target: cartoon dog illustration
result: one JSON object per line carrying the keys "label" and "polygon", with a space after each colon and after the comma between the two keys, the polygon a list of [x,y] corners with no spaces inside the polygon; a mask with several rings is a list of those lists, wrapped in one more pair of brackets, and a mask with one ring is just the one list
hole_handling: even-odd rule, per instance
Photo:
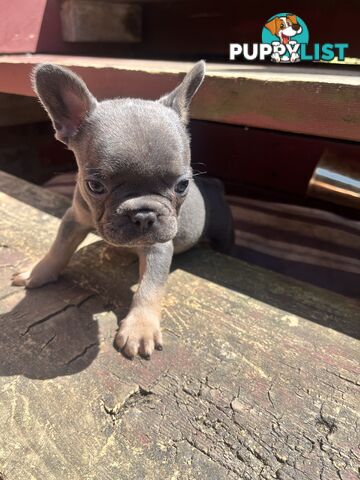
{"label": "cartoon dog illustration", "polygon": [[[279,38],[281,42],[272,42],[272,45],[278,45],[282,44],[287,45],[295,45],[299,42],[291,39],[302,32],[302,27],[298,24],[296,15],[288,14],[286,16],[276,17],[269,21],[265,26],[271,33]],[[290,58],[287,56],[280,57],[279,53],[273,53],[272,57],[272,61],[279,62],[290,62],[292,63],[300,61],[299,53],[294,52],[290,54]]]}

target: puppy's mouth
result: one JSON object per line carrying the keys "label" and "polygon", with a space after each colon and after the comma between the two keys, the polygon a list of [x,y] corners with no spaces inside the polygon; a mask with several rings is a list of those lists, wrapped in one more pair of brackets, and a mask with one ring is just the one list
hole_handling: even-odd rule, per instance
{"label": "puppy's mouth", "polygon": [[177,230],[177,219],[173,216],[158,216],[153,222],[145,220],[137,222],[130,218],[123,217],[117,218],[99,225],[97,229],[101,237],[110,244],[117,246],[149,246],[158,243],[164,243],[170,241],[176,236]]}

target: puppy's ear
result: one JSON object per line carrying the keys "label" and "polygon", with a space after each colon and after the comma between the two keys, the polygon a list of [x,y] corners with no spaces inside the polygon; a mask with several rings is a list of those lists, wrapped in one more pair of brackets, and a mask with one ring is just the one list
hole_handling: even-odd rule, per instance
{"label": "puppy's ear", "polygon": [[273,34],[271,35],[276,35],[279,29],[278,27],[279,21],[278,17],[276,17],[270,21],[269,22],[265,24],[265,28],[266,28]]}
{"label": "puppy's ear", "polygon": [[186,75],[181,84],[168,94],[160,98],[159,100],[162,104],[175,110],[183,121],[187,123],[188,119],[189,107],[192,99],[202,83],[205,76],[205,62],[202,60],[195,64],[195,65]]}
{"label": "puppy's ear", "polygon": [[59,66],[51,64],[42,64],[34,68],[32,75],[32,80],[33,88],[50,117],[54,126],[56,138],[66,144],[75,136],[84,120],[96,106],[97,102],[87,88],[85,84],[79,77],[69,70]]}

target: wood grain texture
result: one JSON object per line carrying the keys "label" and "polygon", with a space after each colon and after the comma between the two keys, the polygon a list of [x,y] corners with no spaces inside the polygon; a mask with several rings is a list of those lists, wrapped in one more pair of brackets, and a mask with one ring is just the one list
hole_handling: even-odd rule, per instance
{"label": "wood grain texture", "polygon": [[61,17],[63,37],[64,41],[69,42],[120,42],[129,43],[141,41],[142,10],[140,5],[133,5],[123,4],[116,2],[107,2],[95,0],[62,0],[61,5]]}
{"label": "wood grain texture", "polygon": [[[356,141],[360,141],[360,80],[358,74],[344,69],[296,68],[281,66],[248,66],[225,63],[215,63],[207,65],[207,76],[204,84],[195,98],[191,110],[192,118],[224,123]],[[81,57],[61,55],[36,55],[30,56],[8,55],[0,58],[0,92],[25,95],[35,95],[31,88],[29,76],[34,65],[43,62],[53,62],[70,68],[80,75],[99,99],[121,96],[140,97],[154,99],[158,98],[176,86],[193,64],[187,62]]]}
{"label": "wood grain texture", "polygon": [[196,249],[175,259],[164,304],[165,351],[155,353],[151,361],[127,361],[114,350],[112,343],[118,320],[125,314],[136,277],[136,260],[106,247],[94,235],[75,257],[60,282],[31,292],[9,286],[11,274],[26,262],[39,256],[47,249],[60,220],[48,212],[52,203],[58,216],[66,201],[7,175],[0,174],[0,395],[0,473],[8,480],[46,479],[50,480],[127,479],[289,479],[356,480],[358,467],[359,355],[359,304],[338,295],[302,284],[204,249]]}

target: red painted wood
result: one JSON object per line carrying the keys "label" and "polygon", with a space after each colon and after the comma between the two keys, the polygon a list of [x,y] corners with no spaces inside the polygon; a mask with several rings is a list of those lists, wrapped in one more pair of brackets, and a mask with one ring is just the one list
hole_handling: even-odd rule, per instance
{"label": "red painted wood", "polygon": [[0,41],[0,53],[36,52],[41,53],[62,53],[86,55],[177,58],[182,57],[214,57],[224,61],[228,59],[229,42],[260,42],[263,25],[269,17],[284,9],[291,11],[300,16],[306,23],[310,31],[310,39],[311,43],[344,42],[351,44],[346,55],[360,58],[360,37],[357,32],[360,13],[360,5],[358,0],[348,0],[342,3],[335,0],[304,0],[300,3],[296,0],[287,0],[286,4],[282,5],[256,0],[249,2],[230,0],[221,3],[217,0],[175,1],[171,0],[143,4],[143,42],[137,45],[102,43],[65,43],[62,38],[60,15],[60,0],[0,0],[1,16]]}
{"label": "red painted wood", "polygon": [[118,64],[114,69],[114,59],[109,59],[108,68],[103,60],[97,62],[95,58],[86,58],[82,57],[79,65],[75,57],[73,57],[75,65],[67,64],[72,57],[48,55],[41,55],[34,57],[11,57],[10,62],[0,62],[0,92],[31,96],[35,96],[29,80],[32,70],[37,63],[48,62],[66,66],[80,75],[86,82],[90,90],[94,92],[99,99],[103,99],[121,95],[149,98],[157,98],[176,86],[177,82],[183,77],[183,73],[178,75],[172,75],[165,71],[162,73],[156,72],[156,75],[142,71],[141,64],[138,64],[138,69],[128,70],[121,68],[121,62],[115,60]]}
{"label": "red painted wood", "polygon": [[0,33],[0,53],[6,53],[37,52],[38,42],[42,25],[47,0],[0,0],[0,16],[1,20]]}

